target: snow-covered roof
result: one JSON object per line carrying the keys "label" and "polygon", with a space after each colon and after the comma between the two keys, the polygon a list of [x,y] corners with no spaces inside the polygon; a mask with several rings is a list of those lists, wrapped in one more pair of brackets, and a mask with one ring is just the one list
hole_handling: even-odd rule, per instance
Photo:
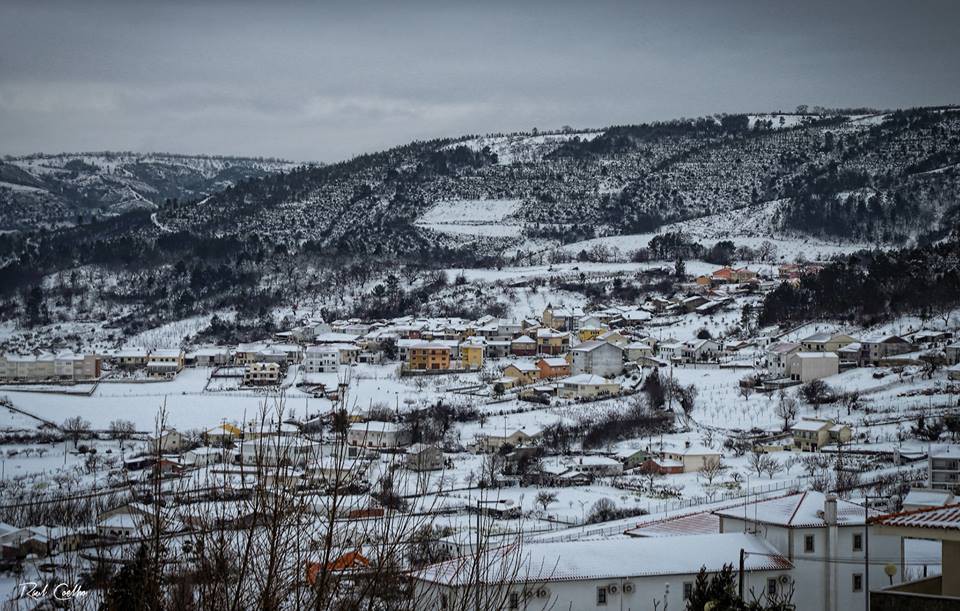
{"label": "snow-covered roof", "polygon": [[574,466],[578,465],[599,466],[606,466],[621,465],[620,461],[606,456],[598,455],[583,455],[573,459]]}
{"label": "snow-covered roof", "polygon": [[[726,533],[663,538],[636,538],[526,543],[519,550],[511,545],[482,552],[481,566],[499,566],[499,557],[506,558],[518,552],[522,557],[517,580],[551,582],[625,578],[661,575],[694,575],[704,566],[708,572],[718,572],[725,564],[738,563],[743,549],[748,552],[745,558],[745,570],[752,571],[791,569],[793,565],[766,541],[752,534]],[[459,586],[477,577],[471,573],[476,561],[474,556],[465,556],[430,566],[416,574],[419,580]],[[503,579],[503,575],[495,571],[490,576],[491,581]]]}
{"label": "snow-covered roof", "polygon": [[813,361],[814,360],[837,360],[839,359],[838,355],[832,352],[796,352],[793,356],[801,360]]}
{"label": "snow-covered roof", "polygon": [[[826,496],[821,492],[811,490],[773,499],[747,503],[734,507],[715,511],[719,516],[781,526],[797,528],[808,527],[825,527],[824,512]],[[865,520],[865,511],[863,507],[850,502],[837,499],[837,524],[843,526],[863,525]]]}
{"label": "snow-covered roof", "polygon": [[350,426],[350,430],[356,432],[364,433],[368,432],[373,433],[380,433],[395,432],[400,429],[399,425],[391,422],[379,421],[370,421],[363,423],[355,423]]}
{"label": "snow-covered roof", "polygon": [[558,367],[564,367],[569,366],[565,358],[559,357],[545,357],[540,360],[545,363],[547,366],[555,368]]}
{"label": "snow-covered roof", "polygon": [[870,522],[884,526],[919,528],[951,530],[960,530],[960,503],[940,507],[921,509],[882,516],[872,519]]}
{"label": "snow-covered roof", "polygon": [[784,354],[800,349],[800,344],[792,342],[781,342],[772,345],[766,350],[771,353]]}
{"label": "snow-covered roof", "polygon": [[720,519],[716,514],[707,511],[676,517],[670,517],[638,525],[636,528],[626,531],[628,535],[638,537],[670,537],[701,534],[710,534],[719,533]]}
{"label": "snow-covered roof", "polygon": [[519,344],[535,344],[536,340],[527,335],[522,335],[512,340],[512,343]]}
{"label": "snow-covered roof", "polygon": [[949,490],[912,488],[903,500],[904,505],[912,505],[943,506],[952,503],[954,496]]}
{"label": "snow-covered roof", "polygon": [[794,424],[791,428],[792,431],[816,432],[826,428],[833,427],[832,423],[828,421],[804,419]]}
{"label": "snow-covered roof", "polygon": [[616,384],[600,376],[592,374],[585,374],[587,373],[564,378],[563,383],[569,385],[591,385]]}
{"label": "snow-covered roof", "polygon": [[523,361],[514,361],[509,364],[505,369],[509,368],[511,366],[522,372],[534,372],[539,370],[534,363]]}

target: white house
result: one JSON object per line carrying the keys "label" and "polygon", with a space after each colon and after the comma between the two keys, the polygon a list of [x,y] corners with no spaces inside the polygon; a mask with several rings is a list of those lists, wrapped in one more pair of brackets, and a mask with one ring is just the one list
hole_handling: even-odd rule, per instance
{"label": "white house", "polygon": [[398,425],[394,423],[381,421],[370,421],[362,423],[353,423],[347,431],[347,441],[349,445],[383,449],[394,449],[408,445],[409,441],[407,433]]}
{"label": "white house", "polygon": [[795,381],[804,382],[836,375],[839,371],[839,356],[833,352],[796,352],[787,359],[787,370],[791,379]]}
{"label": "white house", "polygon": [[610,396],[619,394],[621,388],[619,384],[608,380],[598,375],[584,373],[566,378],[560,381],[559,395],[564,398],[585,399],[595,398],[603,396]]}
{"label": "white house", "polygon": [[482,551],[479,558],[470,554],[430,566],[414,574],[414,586],[419,608],[446,610],[469,609],[475,603],[476,581],[481,583],[482,608],[519,609],[574,609],[578,611],[621,609],[652,609],[654,600],[670,609],[684,609],[686,598],[692,593],[697,574],[702,566],[710,572],[718,572],[726,563],[738,566],[742,549],[747,553],[744,563],[746,585],[764,596],[768,582],[790,582],[793,565],[768,542],[753,534],[731,533],[653,538],[632,538],[551,542],[526,542],[521,546],[505,544]]}
{"label": "white house", "polygon": [[800,350],[800,344],[792,342],[778,342],[768,347],[765,354],[764,361],[764,365],[770,374],[775,378],[788,377],[787,366],[789,358]]}
{"label": "white house", "polygon": [[591,374],[608,377],[621,374],[624,370],[623,349],[618,346],[602,340],[591,340],[580,344],[570,350],[571,368],[572,374]]}
{"label": "white house", "polygon": [[[798,610],[842,611],[863,608],[865,591],[866,510],[860,506],[814,490],[781,497],[748,503],[713,512],[720,518],[720,532],[725,533],[756,533],[794,565],[793,577],[797,586],[792,601]],[[900,543],[895,537],[875,536],[871,530],[869,545],[870,558],[883,559],[883,562],[871,562],[869,579],[871,584],[883,584],[889,581],[884,572],[884,565],[902,557]]]}
{"label": "white house", "polygon": [[335,373],[339,370],[340,360],[340,352],[335,344],[326,344],[322,345],[311,346],[306,349],[302,366],[305,373]]}

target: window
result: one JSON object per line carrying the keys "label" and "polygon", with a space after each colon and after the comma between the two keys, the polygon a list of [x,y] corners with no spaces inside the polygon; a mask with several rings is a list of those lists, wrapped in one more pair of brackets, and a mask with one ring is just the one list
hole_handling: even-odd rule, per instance
{"label": "window", "polygon": [[767,578],[767,596],[775,596],[777,593],[777,582],[776,578]]}
{"label": "window", "polygon": [[519,609],[519,594],[516,592],[511,592],[509,599],[509,609]]}
{"label": "window", "polygon": [[853,551],[858,552],[863,551],[863,535],[860,533],[855,533],[853,536]]}
{"label": "window", "polygon": [[693,582],[683,582],[683,599],[686,600],[690,599],[692,597],[693,589]]}
{"label": "window", "polygon": [[861,592],[863,589],[863,575],[858,573],[852,575],[852,588],[853,592]]}
{"label": "window", "polygon": [[599,587],[597,590],[597,605],[606,605],[607,601],[607,587]]}
{"label": "window", "polygon": [[805,535],[804,540],[804,553],[813,553],[815,550],[815,540],[814,535]]}

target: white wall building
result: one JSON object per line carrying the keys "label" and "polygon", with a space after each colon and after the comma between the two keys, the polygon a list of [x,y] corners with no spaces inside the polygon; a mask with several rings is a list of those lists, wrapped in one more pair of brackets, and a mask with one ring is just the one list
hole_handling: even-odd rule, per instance
{"label": "white wall building", "polygon": [[[480,592],[484,607],[523,610],[553,609],[591,611],[652,609],[655,600],[661,608],[684,610],[686,597],[691,593],[701,565],[714,573],[727,564],[738,566],[741,548],[750,552],[745,559],[745,584],[764,596],[768,581],[790,580],[792,564],[762,538],[750,534],[732,533],[652,538],[592,540],[525,543],[520,549],[508,544],[481,553],[479,581],[488,585]],[[475,587],[467,584],[475,580],[476,557],[471,554],[428,567],[415,575],[415,593],[423,609],[455,610],[473,608]]]}
{"label": "white wall building", "polygon": [[831,376],[839,373],[839,356],[832,352],[798,352],[791,355],[787,361],[787,370],[791,379],[795,381],[806,382]]}
{"label": "white wall building", "polygon": [[347,431],[347,443],[352,446],[361,446],[370,448],[393,449],[409,445],[408,435],[395,423],[380,421],[370,421],[362,423],[353,423]]}
{"label": "white wall building", "polygon": [[622,374],[624,368],[623,349],[603,340],[592,340],[580,344],[570,350],[571,366],[571,372],[576,375],[586,373],[606,377]]}
{"label": "white wall building", "polygon": [[[863,608],[866,589],[865,566],[866,535],[865,530],[865,508],[816,491],[806,492],[747,504],[714,512],[720,519],[721,533],[753,533],[762,538],[794,565],[793,575],[796,585],[793,601],[798,611],[843,611]],[[898,538],[870,534],[869,546],[871,560],[869,582],[876,585],[889,583],[884,571],[885,565],[901,557],[902,552]]]}
{"label": "white wall building", "polygon": [[302,368],[305,373],[334,373],[338,372],[340,363],[340,352],[336,345],[319,345],[308,347],[305,352]]}

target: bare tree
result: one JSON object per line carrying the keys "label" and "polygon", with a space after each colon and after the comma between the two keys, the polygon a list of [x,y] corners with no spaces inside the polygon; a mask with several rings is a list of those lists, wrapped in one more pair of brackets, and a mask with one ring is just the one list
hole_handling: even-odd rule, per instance
{"label": "bare tree", "polygon": [[783,467],[781,463],[774,457],[767,455],[763,467],[763,472],[767,474],[768,478],[772,479],[776,475],[782,471]]}
{"label": "bare tree", "polygon": [[714,480],[730,468],[722,462],[722,458],[714,456],[709,456],[704,461],[699,471],[700,476],[704,478],[707,482],[708,486],[712,486]]}
{"label": "bare tree", "polygon": [[557,501],[559,495],[554,491],[543,490],[538,493],[535,500],[536,504],[542,506],[543,510],[546,511],[549,505]]}
{"label": "bare tree", "polygon": [[798,401],[792,396],[781,392],[777,406],[775,408],[775,415],[783,421],[783,430],[787,431],[797,416],[798,410]]}
{"label": "bare tree", "polygon": [[89,433],[91,426],[90,422],[85,420],[79,416],[73,416],[65,420],[60,428],[72,439],[75,449],[80,439]]}

